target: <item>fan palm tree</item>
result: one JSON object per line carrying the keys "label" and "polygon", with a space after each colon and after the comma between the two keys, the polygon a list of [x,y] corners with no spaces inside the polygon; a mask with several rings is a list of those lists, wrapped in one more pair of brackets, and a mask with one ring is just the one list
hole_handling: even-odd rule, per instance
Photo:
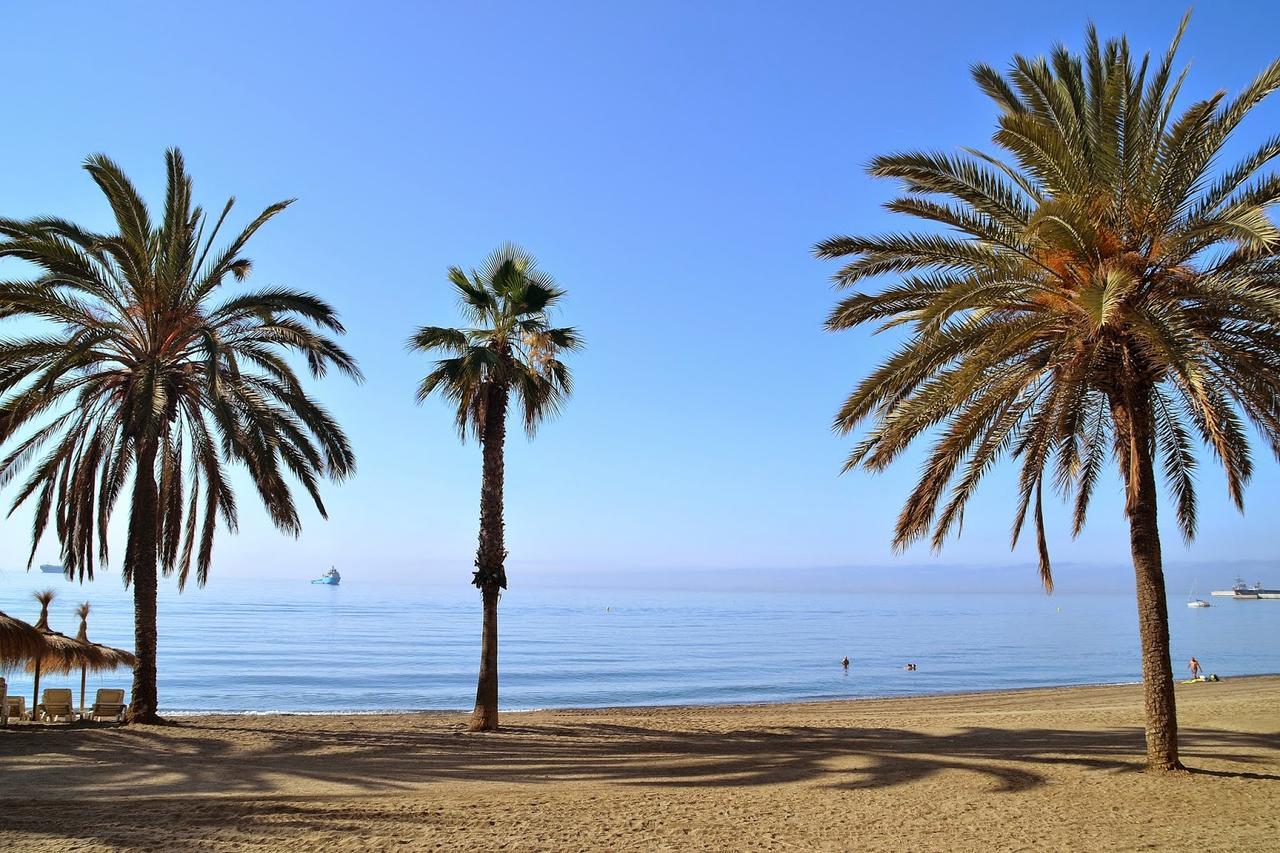
{"label": "fan palm tree", "polygon": [[39,271],[33,279],[0,281],[0,317],[45,320],[37,330],[0,340],[0,441],[13,449],[0,460],[0,486],[32,467],[14,498],[13,509],[34,498],[32,556],[52,517],[68,575],[92,579],[96,560],[108,561],[108,523],[123,491],[131,490],[123,578],[135,591],[136,660],[130,721],[157,721],[156,604],[158,570],[184,586],[193,567],[199,586],[207,580],[217,520],[236,530],[238,503],[227,477],[229,465],[243,465],[276,526],[296,536],[301,524],[286,475],[301,483],[323,517],[319,478],[343,479],[354,471],[354,455],[339,425],[304,391],[288,355],[301,356],[314,377],[331,367],[358,380],[357,364],[326,334],[344,331],[332,307],[312,294],[274,286],[217,298],[227,279],[245,280],[252,263],[242,252],[251,237],[290,202],[271,205],[223,248],[214,247],[234,199],[213,219],[192,203],[192,184],[179,151],[167,151],[167,192],[160,224],[153,225],[147,206],[120,167],[102,155],[88,158],[85,167],[112,207],[117,234],[95,234],[63,219],[0,220],[0,257],[25,260]]}
{"label": "fan palm tree", "polygon": [[1251,467],[1245,420],[1280,457],[1280,233],[1266,212],[1280,197],[1280,176],[1266,170],[1280,150],[1276,135],[1229,168],[1217,168],[1223,146],[1249,111],[1280,85],[1280,59],[1234,98],[1221,92],[1178,111],[1174,104],[1183,79],[1172,67],[1186,19],[1161,62],[1135,61],[1125,38],[1102,42],[1090,27],[1083,57],[1058,46],[1047,59],[1016,56],[1005,75],[983,64],[972,68],[973,78],[1000,110],[994,141],[1007,155],[906,153],[874,158],[869,173],[898,181],[905,193],[886,207],[932,224],[924,231],[869,237],[836,236],[815,246],[818,257],[849,259],[834,277],[839,287],[852,288],[875,276],[894,275],[891,285],[844,297],[826,321],[831,331],[872,323],[906,330],[905,342],[856,387],[837,414],[834,427],[846,434],[868,419],[872,423],[845,465],[880,471],[926,432],[933,442],[917,484],[899,516],[893,541],[900,549],[928,535],[935,550],[962,521],[965,505],[984,475],[1004,456],[1021,463],[1013,543],[1030,511],[1034,520],[1042,581],[1051,592],[1052,578],[1041,507],[1044,482],[1074,504],[1073,534],[1079,533],[1103,465],[1114,458],[1125,489],[1142,649],[1148,767],[1178,769],[1177,726],[1157,513],[1157,464],[1188,544],[1196,532],[1195,471],[1203,442],[1225,470],[1228,495],[1240,508]]}
{"label": "fan palm tree", "polygon": [[564,294],[550,277],[538,270],[534,258],[518,248],[507,244],[490,255],[481,269],[467,273],[456,267],[450,268],[447,278],[458,295],[468,328],[422,327],[407,342],[411,350],[445,355],[418,385],[418,403],[437,393],[456,407],[455,424],[463,442],[469,433],[483,448],[479,541],[472,583],[481,590],[483,609],[482,652],[475,707],[469,724],[472,731],[492,731],[498,728],[498,634],[497,607],[500,591],[507,588],[503,516],[504,454],[507,412],[511,395],[515,394],[526,433],[532,438],[541,422],[557,413],[572,390],[570,370],[558,359],[561,352],[579,349],[583,343],[575,328],[553,328],[548,314]]}

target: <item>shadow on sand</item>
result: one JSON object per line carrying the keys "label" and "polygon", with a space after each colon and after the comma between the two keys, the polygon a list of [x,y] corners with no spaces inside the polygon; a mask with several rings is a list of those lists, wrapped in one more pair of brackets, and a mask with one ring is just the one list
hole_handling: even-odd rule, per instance
{"label": "shadow on sand", "polygon": [[[1055,766],[1070,765],[1106,773],[1140,772],[1145,748],[1140,727],[1088,730],[969,728],[942,735],[895,728],[799,727],[721,731],[678,730],[599,723],[511,726],[494,735],[469,735],[439,719],[407,716],[403,731],[363,731],[337,719],[294,728],[266,720],[260,729],[236,720],[187,720],[174,727],[80,728],[27,727],[0,732],[0,765],[24,757],[39,758],[20,768],[21,785],[7,785],[0,801],[1,827],[49,832],[49,816],[56,812],[56,835],[129,846],[88,809],[60,808],[64,800],[100,806],[144,797],[148,823],[168,812],[187,832],[233,820],[340,831],[343,813],[317,809],[315,803],[381,796],[427,783],[456,781],[546,784],[582,781],[661,787],[743,787],[805,782],[847,790],[880,788],[913,782],[943,771],[966,771],[988,779],[992,793],[1017,792],[1045,785]],[[1275,767],[1280,735],[1185,728],[1180,737],[1184,759],[1193,766],[1198,758]],[[1280,777],[1269,773],[1204,770],[1200,774],[1276,781]],[[284,796],[279,792],[293,781],[302,784],[316,796]]]}

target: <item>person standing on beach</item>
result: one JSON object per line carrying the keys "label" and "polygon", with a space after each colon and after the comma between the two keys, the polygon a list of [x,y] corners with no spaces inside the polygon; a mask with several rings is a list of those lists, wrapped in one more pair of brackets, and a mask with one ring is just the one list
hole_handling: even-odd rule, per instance
{"label": "person standing on beach", "polygon": [[1192,679],[1199,679],[1201,672],[1201,668],[1200,664],[1196,658],[1192,656],[1189,662],[1189,669],[1191,673]]}

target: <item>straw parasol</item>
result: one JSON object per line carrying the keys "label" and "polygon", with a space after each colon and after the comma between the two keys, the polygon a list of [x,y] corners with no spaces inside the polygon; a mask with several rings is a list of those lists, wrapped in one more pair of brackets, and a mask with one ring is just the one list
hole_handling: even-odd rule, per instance
{"label": "straw parasol", "polygon": [[29,624],[0,612],[0,671],[5,671],[39,656],[43,652],[45,646],[42,634]]}
{"label": "straw parasol", "polygon": [[31,659],[26,669],[34,674],[33,709],[39,704],[39,686],[42,672],[68,673],[82,666],[97,669],[105,664],[105,659],[101,651],[92,644],[81,642],[51,629],[48,624],[48,606],[56,596],[55,590],[51,588],[32,595],[41,605],[41,615],[34,628],[42,634],[45,648],[40,655]]}
{"label": "straw parasol", "polygon": [[96,667],[82,661],[81,669],[80,714],[84,716],[87,671],[91,668],[95,671],[113,670],[122,666],[133,668],[136,664],[136,658],[132,652],[91,642],[87,636],[87,618],[91,610],[91,603],[85,602],[77,607],[76,614],[81,620],[76,640],[94,648],[100,652],[104,661]]}

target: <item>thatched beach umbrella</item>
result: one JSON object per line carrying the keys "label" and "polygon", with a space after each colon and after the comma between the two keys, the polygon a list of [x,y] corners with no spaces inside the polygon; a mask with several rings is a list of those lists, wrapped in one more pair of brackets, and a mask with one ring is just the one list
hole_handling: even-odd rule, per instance
{"label": "thatched beach umbrella", "polygon": [[5,671],[40,656],[45,646],[42,634],[29,624],[0,612],[0,671]]}
{"label": "thatched beach umbrella", "polygon": [[28,663],[27,671],[34,673],[33,710],[39,703],[39,691],[41,672],[69,673],[82,666],[97,668],[105,664],[105,658],[98,648],[88,643],[81,642],[51,629],[48,624],[48,607],[57,594],[52,588],[32,595],[41,605],[41,615],[35,627],[42,635],[45,647],[40,654]]}
{"label": "thatched beach umbrella", "polygon": [[90,642],[87,636],[87,617],[91,610],[90,602],[85,602],[78,606],[76,613],[81,621],[76,640],[93,647],[101,653],[103,660],[99,666],[92,666],[86,662],[81,663],[80,715],[84,716],[87,671],[92,668],[96,671],[113,670],[120,667],[135,667],[136,659],[133,653],[124,650]]}

